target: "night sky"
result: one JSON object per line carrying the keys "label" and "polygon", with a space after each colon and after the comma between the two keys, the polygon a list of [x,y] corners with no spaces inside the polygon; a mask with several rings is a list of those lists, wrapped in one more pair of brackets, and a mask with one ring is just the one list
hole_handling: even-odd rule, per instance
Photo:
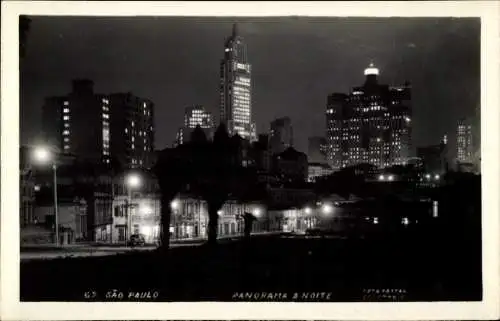
{"label": "night sky", "polygon": [[219,64],[224,52],[224,39],[231,34],[232,22],[238,22],[240,32],[247,44],[249,61],[253,67],[252,86],[253,119],[257,122],[258,133],[267,132],[270,121],[276,117],[290,116],[293,123],[296,148],[307,153],[307,137],[325,134],[325,112],[327,95],[334,92],[348,92],[350,88],[364,83],[363,69],[372,61],[380,70],[380,83],[399,84],[407,80],[413,84],[414,143],[418,146],[438,143],[443,134],[448,133],[453,147],[457,120],[462,117],[471,117],[480,103],[480,19],[450,18],[261,18],[257,19],[145,17],[133,18],[75,17],[31,17],[32,21],[27,40],[27,49],[21,72],[21,143],[31,143],[40,129],[41,107],[45,96],[69,94],[72,78],[88,78],[94,80],[96,93],[132,92],[138,96],[151,99],[156,104],[156,148],[161,149],[172,144],[177,129],[182,125],[184,108],[194,104],[202,104],[219,119]]}

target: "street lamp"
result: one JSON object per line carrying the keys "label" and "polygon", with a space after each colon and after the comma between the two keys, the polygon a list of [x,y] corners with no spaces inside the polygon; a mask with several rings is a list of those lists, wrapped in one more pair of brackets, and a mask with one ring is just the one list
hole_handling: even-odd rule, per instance
{"label": "street lamp", "polygon": [[323,213],[328,215],[332,213],[333,211],[333,207],[330,205],[328,204],[324,204],[326,205],[323,205],[322,209]]}
{"label": "street lamp", "polygon": [[175,200],[174,199],[171,203],[171,208],[175,210],[176,209],[179,207],[179,201]]}
{"label": "street lamp", "polygon": [[52,162],[53,176],[53,184],[54,206],[55,228],[55,244],[59,246],[59,235],[58,212],[58,207],[57,184],[57,166],[56,161],[48,148],[44,146],[39,146],[34,149],[33,154],[35,161],[41,164],[46,164]]}
{"label": "street lamp", "polygon": [[310,215],[312,211],[311,208],[307,207],[306,207],[304,211],[305,211],[305,214]]}
{"label": "street lamp", "polygon": [[125,180],[127,186],[128,194],[127,220],[127,236],[126,243],[128,243],[128,238],[130,237],[131,231],[131,227],[132,219],[131,221],[132,207],[132,189],[139,188],[141,185],[141,179],[139,175],[134,173],[130,173],[132,174],[128,174]]}
{"label": "street lamp", "polygon": [[[171,220],[173,225],[171,229],[170,226],[170,221],[169,224],[169,233],[173,233],[172,234],[175,239],[177,235],[176,230],[176,218],[177,210],[180,206],[180,204],[179,200],[175,199],[170,203],[170,206],[172,210]],[[170,234],[169,237],[170,239]]]}

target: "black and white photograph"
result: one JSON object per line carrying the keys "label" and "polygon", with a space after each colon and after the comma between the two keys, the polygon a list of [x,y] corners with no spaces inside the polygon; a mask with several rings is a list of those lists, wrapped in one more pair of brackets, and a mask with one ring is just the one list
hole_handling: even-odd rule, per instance
{"label": "black and white photograph", "polygon": [[[498,112],[498,106],[484,107],[482,64],[482,18],[478,16],[400,16],[310,16],[301,14],[268,16],[232,14],[230,8],[221,15],[150,15],[18,14],[18,125],[19,144],[15,146],[17,181],[2,198],[19,196],[17,232],[19,280],[18,298],[21,303],[67,302],[230,303],[335,303],[484,302],[486,282],[484,272],[485,176],[495,174],[486,167],[485,149],[484,124],[485,110]],[[2,127],[7,120],[2,102]],[[499,129],[488,127],[493,137]]]}

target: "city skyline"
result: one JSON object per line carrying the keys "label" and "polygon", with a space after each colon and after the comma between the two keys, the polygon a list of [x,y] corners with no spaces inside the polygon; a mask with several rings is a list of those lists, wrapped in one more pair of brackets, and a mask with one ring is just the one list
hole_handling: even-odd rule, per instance
{"label": "city skyline", "polygon": [[[472,116],[479,101],[479,20],[467,19],[392,18],[378,19],[344,18],[300,19],[288,18],[250,19],[211,18],[105,18],[52,18],[33,17],[26,48],[26,56],[21,73],[22,78],[21,103],[21,143],[29,143],[37,136],[40,122],[37,116],[45,96],[64,94],[71,79],[84,77],[94,80],[97,92],[118,91],[129,91],[152,100],[156,105],[157,149],[171,145],[187,105],[202,104],[213,114],[218,114],[218,93],[220,51],[235,21],[247,45],[252,67],[252,118],[257,124],[257,133],[267,133],[269,124],[275,118],[289,116],[294,124],[297,150],[306,151],[308,137],[325,134],[324,117],[326,96],[333,92],[346,92],[362,81],[364,68],[372,61],[381,69],[381,83],[396,84],[409,80],[413,86],[414,126],[415,146],[434,144],[446,133],[453,141],[458,119]],[[162,43],[174,45],[174,51],[164,50],[162,44],[157,50],[145,55],[129,47],[129,37],[138,41],[135,47],[148,48],[144,40],[161,39]],[[83,57],[87,61],[85,70],[79,70],[79,64],[68,64]],[[110,50],[96,50],[111,40]],[[51,69],[51,77],[37,77]],[[84,33],[73,29],[86,25]],[[360,46],[365,49],[361,52],[352,51]],[[179,60],[183,68],[178,68],[175,60]],[[267,55],[268,49],[277,55]],[[393,34],[387,32],[386,28],[392,28]],[[159,54],[167,54],[159,61]],[[79,44],[72,45],[78,37]]]}

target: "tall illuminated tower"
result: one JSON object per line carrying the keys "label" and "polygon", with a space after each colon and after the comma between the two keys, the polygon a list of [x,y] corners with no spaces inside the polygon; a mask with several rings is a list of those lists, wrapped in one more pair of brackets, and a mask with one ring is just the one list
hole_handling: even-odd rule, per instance
{"label": "tall illuminated tower", "polygon": [[350,94],[335,93],[328,96],[326,113],[327,129],[327,158],[330,165],[335,170],[362,163],[368,163],[381,168],[397,165],[405,165],[410,158],[412,145],[411,137],[412,127],[411,88],[409,83],[399,86],[390,86],[378,83],[379,69],[372,64],[364,70],[365,82],[362,86],[354,87]]}
{"label": "tall illuminated tower", "polygon": [[225,49],[224,58],[221,62],[220,71],[220,122],[225,123],[231,135],[237,134],[246,139],[252,141],[256,141],[256,130],[255,125],[252,121],[251,96],[251,66],[248,62],[247,57],[247,49],[242,37],[238,35],[237,25],[234,23],[232,34],[225,42]]}

